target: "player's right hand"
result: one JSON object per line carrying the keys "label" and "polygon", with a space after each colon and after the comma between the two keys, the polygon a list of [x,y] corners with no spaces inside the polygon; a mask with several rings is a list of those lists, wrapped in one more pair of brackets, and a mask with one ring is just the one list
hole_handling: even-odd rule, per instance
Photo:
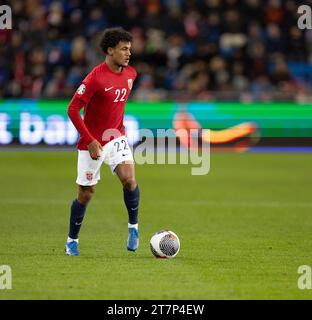
{"label": "player's right hand", "polygon": [[88,150],[90,155],[93,160],[98,160],[100,158],[101,152],[103,149],[102,145],[95,139],[88,145]]}

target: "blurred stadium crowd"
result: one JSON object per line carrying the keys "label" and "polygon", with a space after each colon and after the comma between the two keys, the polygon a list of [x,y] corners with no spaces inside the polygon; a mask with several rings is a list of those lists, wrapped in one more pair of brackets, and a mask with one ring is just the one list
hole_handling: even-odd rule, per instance
{"label": "blurred stadium crowd", "polygon": [[312,30],[299,30],[297,24],[298,17],[297,10],[298,6],[304,3],[312,6],[312,1],[276,0],[126,0],[108,0],[104,1],[86,0],[13,0],[5,2],[11,6],[13,14],[13,30],[0,30],[0,97],[51,98],[69,98],[92,67],[103,61],[104,57],[98,46],[99,38],[106,27],[121,26],[132,32],[134,37],[131,64],[136,67],[139,75],[131,99],[143,101],[153,101],[170,99],[183,100],[211,100],[268,101],[272,100],[311,101],[312,73]]}

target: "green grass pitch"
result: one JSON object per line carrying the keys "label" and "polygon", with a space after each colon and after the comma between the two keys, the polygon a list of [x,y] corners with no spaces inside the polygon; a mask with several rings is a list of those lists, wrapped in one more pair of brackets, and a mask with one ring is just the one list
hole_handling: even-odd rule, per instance
{"label": "green grass pitch", "polygon": [[[312,299],[312,290],[299,290],[297,284],[299,275],[297,271],[300,265],[312,265],[312,154],[246,153],[242,154],[212,153],[210,174],[203,176],[191,176],[191,165],[136,165],[136,176],[141,189],[140,224],[140,249],[136,252],[128,252],[125,247],[127,235],[127,216],[119,181],[110,172],[108,167],[102,167],[102,178],[92,201],[89,206],[80,234],[80,257],[66,257],[64,251],[64,245],[68,231],[69,207],[76,193],[76,152],[12,152],[0,152],[0,265],[10,265],[12,270],[12,290],[0,290],[0,299],[197,299]],[[168,228],[177,233],[181,242],[181,249],[177,257],[171,260],[157,259],[152,256],[149,246],[150,237],[157,231]]]}

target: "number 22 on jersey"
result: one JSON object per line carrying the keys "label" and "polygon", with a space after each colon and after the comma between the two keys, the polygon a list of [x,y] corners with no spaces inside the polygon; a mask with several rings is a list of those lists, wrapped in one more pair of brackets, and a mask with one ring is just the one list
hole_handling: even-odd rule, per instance
{"label": "number 22 on jersey", "polygon": [[127,89],[123,88],[120,90],[121,89],[116,89],[115,92],[116,97],[115,98],[114,102],[125,101],[125,97],[127,93]]}

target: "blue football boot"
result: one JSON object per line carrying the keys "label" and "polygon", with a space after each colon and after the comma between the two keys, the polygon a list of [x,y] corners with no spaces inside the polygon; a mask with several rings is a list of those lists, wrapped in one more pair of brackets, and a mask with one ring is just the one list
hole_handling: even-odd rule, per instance
{"label": "blue football boot", "polygon": [[128,232],[127,249],[130,251],[134,251],[138,249],[139,243],[139,237],[138,230],[135,228],[128,228]]}
{"label": "blue football boot", "polygon": [[75,241],[68,241],[67,243],[66,241],[65,249],[66,255],[71,256],[79,256],[78,245],[79,244]]}

